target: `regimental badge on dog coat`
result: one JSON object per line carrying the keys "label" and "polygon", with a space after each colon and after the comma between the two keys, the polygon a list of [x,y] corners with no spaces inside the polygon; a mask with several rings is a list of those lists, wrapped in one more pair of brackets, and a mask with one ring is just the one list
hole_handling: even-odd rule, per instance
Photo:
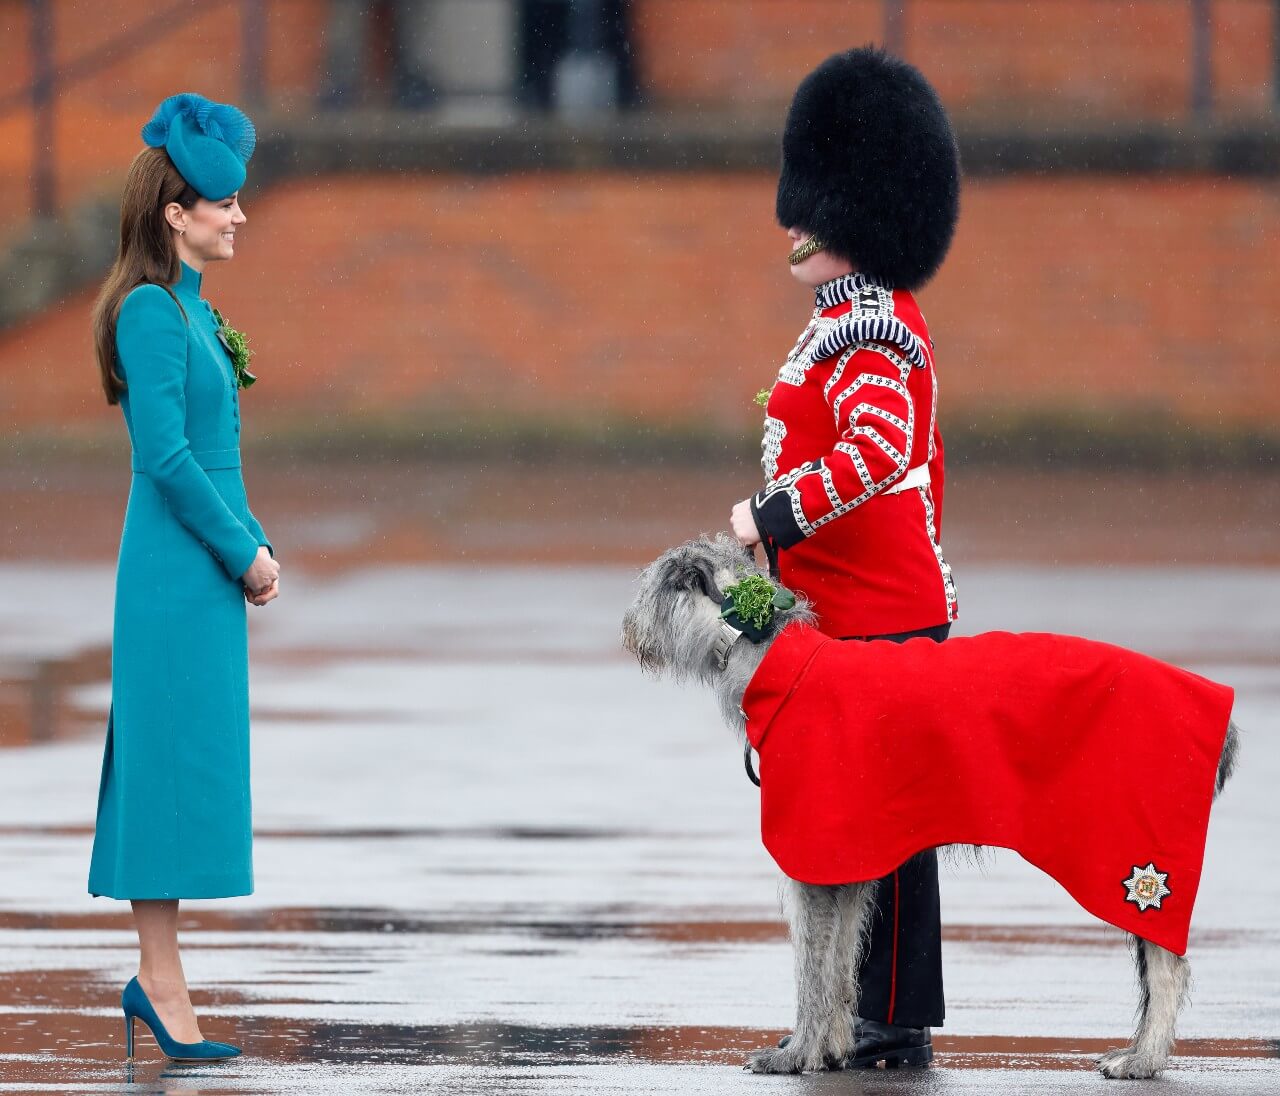
{"label": "regimental badge on dog coat", "polygon": [[1142,912],[1150,908],[1160,909],[1162,900],[1172,893],[1165,884],[1168,874],[1157,872],[1153,863],[1149,863],[1145,869],[1134,866],[1132,875],[1124,882],[1127,892],[1126,900],[1134,902]]}
{"label": "regimental badge on dog coat", "polygon": [[828,885],[878,879],[924,848],[949,844],[976,844],[1010,848],[1054,878],[1092,915],[1179,954],[1186,952],[1190,917],[1199,885],[1210,807],[1233,700],[1233,690],[1162,662],[1112,645],[1059,635],[994,633],[936,643],[930,640],[851,642],[832,641],[811,627],[791,624],[775,639],[743,696],[748,737],[760,756],[762,839],[784,874],[803,882]]}

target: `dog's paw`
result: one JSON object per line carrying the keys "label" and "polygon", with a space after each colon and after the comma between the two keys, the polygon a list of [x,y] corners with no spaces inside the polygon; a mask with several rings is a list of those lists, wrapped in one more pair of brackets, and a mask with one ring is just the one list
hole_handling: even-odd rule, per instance
{"label": "dog's paw", "polygon": [[1138,1054],[1132,1046],[1108,1052],[1098,1060],[1097,1065],[1101,1073],[1109,1079],[1147,1079],[1155,1076],[1166,1066],[1166,1059],[1148,1054]]}
{"label": "dog's paw", "polygon": [[753,1073],[764,1074],[793,1074],[825,1068],[821,1055],[811,1055],[804,1052],[803,1048],[797,1048],[794,1039],[785,1047],[769,1047],[756,1051],[749,1056],[745,1068]]}
{"label": "dog's paw", "polygon": [[1101,1069],[1114,1061],[1126,1056],[1134,1054],[1135,1048],[1132,1044],[1121,1048],[1114,1049],[1105,1053],[1096,1060],[1096,1065]]}

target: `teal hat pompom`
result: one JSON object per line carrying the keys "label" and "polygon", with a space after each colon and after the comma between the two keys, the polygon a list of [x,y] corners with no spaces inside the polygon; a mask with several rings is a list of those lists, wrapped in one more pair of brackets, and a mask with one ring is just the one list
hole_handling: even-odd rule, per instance
{"label": "teal hat pompom", "polygon": [[184,93],[164,99],[141,131],[142,140],[151,147],[163,147],[184,179],[204,198],[215,202],[228,197],[240,189],[246,179],[246,166],[256,146],[256,132],[250,119],[234,105],[217,103],[195,93]]}

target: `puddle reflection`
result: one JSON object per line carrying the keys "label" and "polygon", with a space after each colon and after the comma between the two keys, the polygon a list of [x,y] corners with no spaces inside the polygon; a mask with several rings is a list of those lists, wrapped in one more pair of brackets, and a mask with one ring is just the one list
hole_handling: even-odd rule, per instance
{"label": "puddle reflection", "polygon": [[[520,919],[455,915],[444,917],[380,907],[358,908],[285,907],[262,909],[230,909],[188,907],[181,910],[180,932],[313,934],[392,934],[458,936],[521,936],[542,941],[636,940],[676,944],[754,944],[786,942],[787,932],[782,920],[630,920],[621,915],[611,920]],[[989,950],[1011,953],[1051,949],[1124,950],[1124,937],[1109,925],[944,924],[943,939],[950,943],[980,944]],[[103,931],[133,931],[132,916],[127,910],[73,913],[0,910],[0,930]],[[1280,947],[1280,930],[1244,928],[1193,930],[1192,941],[1196,948]],[[0,1002],[7,979],[12,976],[0,973]],[[272,946],[288,951],[292,945],[283,941]]]}
{"label": "puddle reflection", "polygon": [[102,729],[104,722],[79,710],[69,699],[71,691],[85,685],[109,682],[110,678],[111,654],[109,645],[97,645],[73,651],[62,657],[39,659],[16,666],[0,666],[0,748],[21,747],[80,737],[96,727]]}
{"label": "puddle reflection", "polygon": [[[127,1083],[162,1084],[158,1091],[211,1093],[237,1067],[268,1063],[344,1067],[388,1065],[421,1066],[459,1065],[510,1068],[626,1062],[739,1066],[750,1051],[776,1042],[783,1031],[728,1027],[674,1026],[534,1026],[501,1022],[448,1025],[409,1025],[293,1020],[247,1016],[240,1022],[217,1018],[218,1035],[243,1044],[247,1057],[237,1062],[185,1065],[164,1061],[148,1036],[140,1030],[137,1060],[126,1064],[116,1017],[61,1015],[34,1019],[0,1014],[0,1019],[11,1032],[21,1018],[32,1036],[29,1047],[12,1046],[10,1055],[104,1067],[116,1061]],[[1026,1036],[965,1036],[939,1033],[934,1039],[938,1065],[942,1068],[996,1070],[1091,1070],[1093,1059],[1116,1044],[1115,1039]],[[1262,1061],[1280,1058],[1280,1047],[1274,1039],[1180,1039],[1177,1051],[1179,1057]],[[13,1080],[20,1064],[0,1061],[0,1080]]]}

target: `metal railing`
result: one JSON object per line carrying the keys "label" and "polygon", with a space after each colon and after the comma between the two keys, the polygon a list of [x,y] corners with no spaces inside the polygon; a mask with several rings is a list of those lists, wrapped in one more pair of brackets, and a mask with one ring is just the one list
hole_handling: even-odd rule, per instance
{"label": "metal railing", "polygon": [[[29,186],[31,215],[41,220],[58,214],[56,120],[59,98],[65,91],[146,48],[173,35],[175,28],[216,8],[238,9],[240,22],[238,68],[242,101],[248,107],[262,107],[268,96],[266,59],[268,0],[179,0],[169,3],[108,40],[59,65],[54,52],[57,0],[26,0],[31,83],[0,96],[0,117],[25,109],[32,113],[32,138]],[[1182,12],[1190,27],[1187,62],[1188,114],[1198,120],[1210,119],[1215,109],[1213,66],[1215,0],[1159,0]],[[940,0],[881,0],[881,39],[890,50],[911,59],[911,14]],[[599,0],[564,0],[570,7],[568,50],[583,54],[599,48]],[[1270,98],[1273,109],[1280,108],[1280,0],[1268,0],[1272,12]],[[1024,0],[1007,0],[1012,6]]]}
{"label": "metal railing", "polygon": [[0,99],[0,116],[29,107],[32,113],[31,213],[37,218],[50,218],[57,214],[55,123],[59,93],[172,34],[177,23],[207,13],[211,7],[236,5],[240,8],[242,30],[240,68],[244,101],[249,104],[261,103],[265,94],[266,0],[207,0],[201,5],[193,5],[189,0],[173,3],[60,67],[55,64],[54,52],[56,3],[52,0],[27,0],[32,79],[30,84]]}
{"label": "metal railing", "polygon": [[[1212,114],[1214,103],[1212,56],[1214,37],[1214,0],[1183,0],[1189,6],[1190,33],[1188,111],[1194,118],[1203,119]],[[907,39],[907,11],[912,0],[883,0],[883,42],[889,51],[909,58],[910,45]],[[1272,106],[1280,110],[1280,0],[1271,0],[1272,13]],[[919,3],[926,3],[930,0],[915,0]]]}

